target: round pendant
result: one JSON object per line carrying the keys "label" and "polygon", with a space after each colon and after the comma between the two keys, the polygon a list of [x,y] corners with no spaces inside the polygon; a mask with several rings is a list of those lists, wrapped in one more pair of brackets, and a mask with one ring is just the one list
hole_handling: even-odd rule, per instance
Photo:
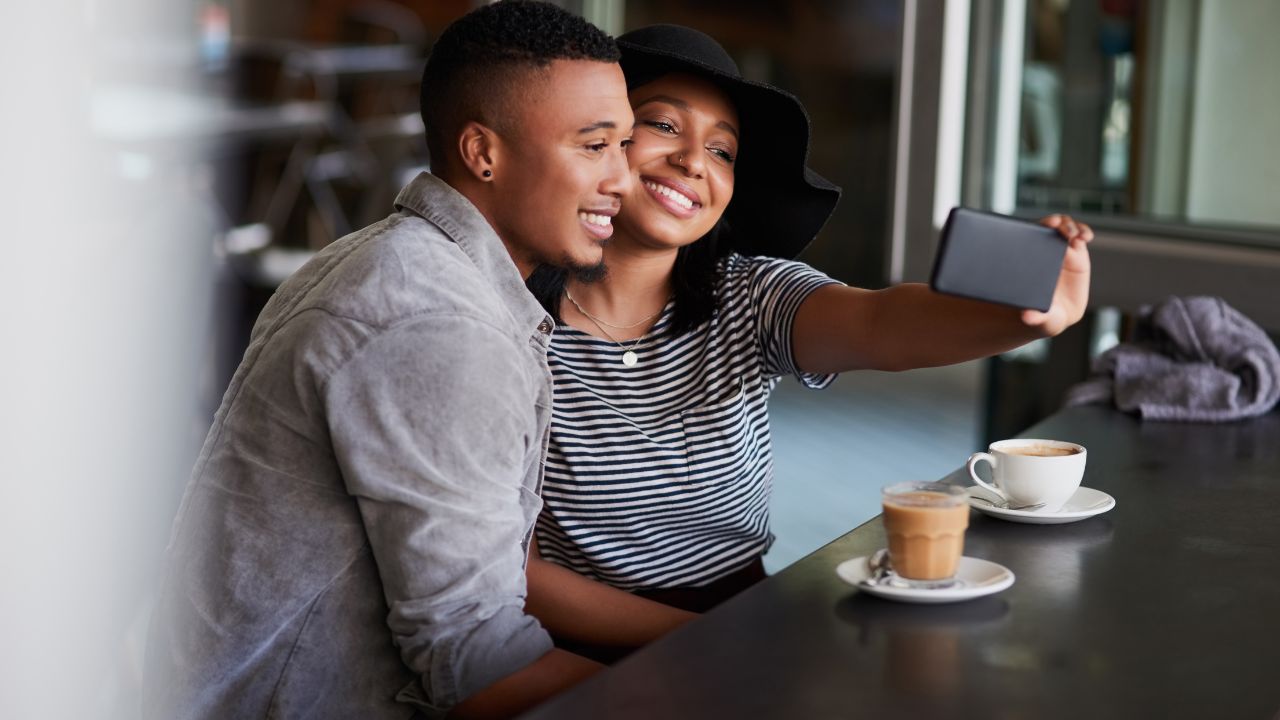
{"label": "round pendant", "polygon": [[622,360],[623,364],[628,367],[631,367],[637,364],[638,358],[635,352],[628,349],[623,355]]}

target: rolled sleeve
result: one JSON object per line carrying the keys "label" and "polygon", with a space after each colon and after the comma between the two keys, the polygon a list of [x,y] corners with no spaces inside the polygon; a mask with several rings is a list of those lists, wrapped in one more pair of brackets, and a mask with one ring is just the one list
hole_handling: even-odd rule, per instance
{"label": "rolled sleeve", "polygon": [[448,709],[478,690],[530,664],[552,648],[550,637],[535,619],[525,614],[524,543],[541,503],[525,484],[531,459],[536,463],[541,448],[529,374],[521,364],[524,350],[507,335],[478,319],[464,316],[432,316],[380,330],[328,380],[324,391],[331,438],[347,489],[357,500],[389,607],[388,626],[406,664],[419,674],[427,702],[434,709]]}

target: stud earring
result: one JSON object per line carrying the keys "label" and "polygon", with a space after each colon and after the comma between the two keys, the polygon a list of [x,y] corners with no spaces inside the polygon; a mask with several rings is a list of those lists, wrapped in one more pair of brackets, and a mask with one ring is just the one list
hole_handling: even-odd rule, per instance
{"label": "stud earring", "polygon": [[488,169],[485,169],[482,173],[483,177],[488,178],[492,177],[492,171]]}

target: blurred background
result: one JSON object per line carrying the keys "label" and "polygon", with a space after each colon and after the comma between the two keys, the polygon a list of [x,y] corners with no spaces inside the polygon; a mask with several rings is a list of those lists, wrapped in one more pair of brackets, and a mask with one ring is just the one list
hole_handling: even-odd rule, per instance
{"label": "blurred background", "polygon": [[[0,12],[0,57],[6,82],[0,124],[0,194],[7,220],[0,272],[0,319],[6,338],[0,382],[0,540],[0,715],[7,718],[133,717],[151,588],[186,477],[258,312],[279,282],[325,244],[388,213],[398,187],[429,164],[418,113],[418,77],[433,40],[446,25],[478,4],[471,0],[70,0],[60,3],[8,3]],[[1280,331],[1280,145],[1274,138],[1280,123],[1280,4],[1269,0],[710,0],[567,0],[561,4],[615,34],[656,21],[688,24],[719,38],[749,78],[784,86],[806,103],[814,125],[811,165],[846,190],[836,215],[802,258],[840,280],[869,288],[927,279],[941,221],[957,203],[1028,217],[1068,211],[1097,228],[1093,306],[1085,321],[1064,335],[991,360],[918,372],[849,374],[823,393],[784,383],[773,400],[776,545],[765,561],[775,571],[878,513],[877,487],[897,480],[940,478],[991,439],[1015,434],[1057,409],[1066,388],[1086,376],[1090,358],[1125,337],[1137,309],[1171,294],[1219,294],[1273,333]]]}

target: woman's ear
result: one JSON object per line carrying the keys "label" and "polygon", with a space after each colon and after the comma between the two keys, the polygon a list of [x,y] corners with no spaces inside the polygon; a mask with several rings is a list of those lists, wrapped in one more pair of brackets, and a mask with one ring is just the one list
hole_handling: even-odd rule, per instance
{"label": "woman's ear", "polygon": [[492,180],[497,159],[500,154],[499,139],[493,130],[475,121],[470,121],[464,125],[458,139],[461,161],[466,173],[481,182],[488,182]]}

